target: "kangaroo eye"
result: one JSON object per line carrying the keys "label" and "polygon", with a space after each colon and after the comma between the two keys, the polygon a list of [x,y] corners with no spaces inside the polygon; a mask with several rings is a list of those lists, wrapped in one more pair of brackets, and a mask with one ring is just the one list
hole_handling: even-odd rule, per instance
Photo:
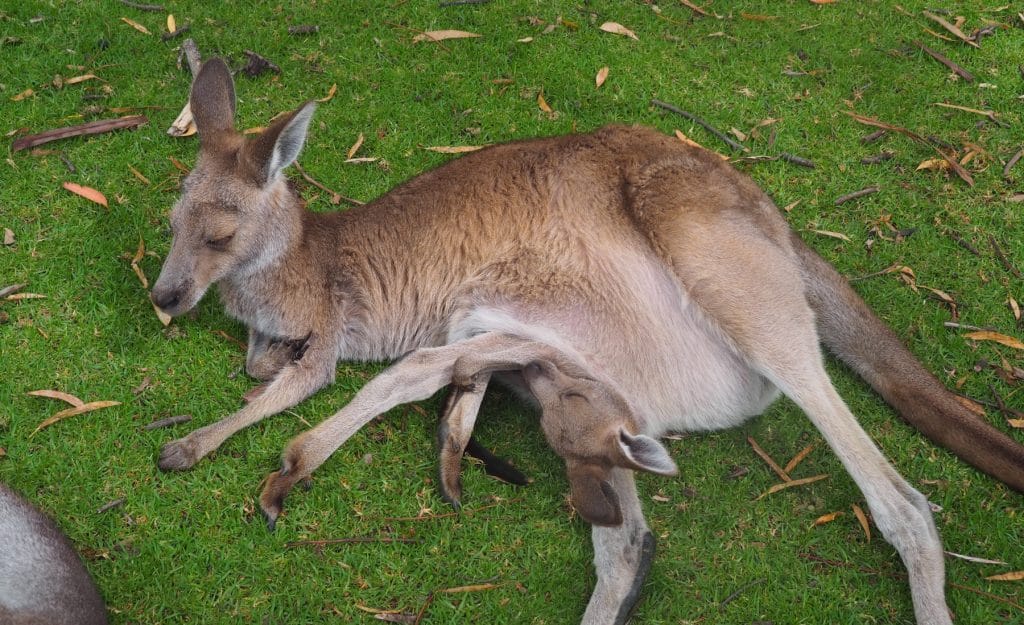
{"label": "kangaroo eye", "polygon": [[226,236],[214,239],[210,239],[206,241],[206,245],[211,248],[218,250],[224,250],[233,238],[233,235]]}
{"label": "kangaroo eye", "polygon": [[573,391],[566,391],[561,394],[561,398],[563,401],[572,399],[581,400],[589,404],[589,398],[583,394]]}

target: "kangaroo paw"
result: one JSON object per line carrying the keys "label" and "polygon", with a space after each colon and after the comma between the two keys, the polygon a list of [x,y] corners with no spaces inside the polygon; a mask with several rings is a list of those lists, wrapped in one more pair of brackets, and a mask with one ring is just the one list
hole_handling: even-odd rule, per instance
{"label": "kangaroo paw", "polygon": [[200,459],[196,445],[187,437],[171,441],[165,444],[161,450],[158,462],[158,467],[164,471],[179,471],[188,469],[195,465]]}

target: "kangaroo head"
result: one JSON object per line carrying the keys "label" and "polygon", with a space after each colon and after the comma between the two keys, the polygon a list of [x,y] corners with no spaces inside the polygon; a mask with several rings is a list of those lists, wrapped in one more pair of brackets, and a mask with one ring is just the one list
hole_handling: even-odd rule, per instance
{"label": "kangaroo head", "polygon": [[152,292],[153,303],[170,315],[180,315],[195,306],[211,284],[232,276],[244,276],[267,266],[281,256],[300,231],[300,220],[295,214],[301,203],[280,172],[296,159],[301,150],[315,106],[310,102],[280,118],[255,138],[247,139],[235,130],[235,91],[229,69],[221,59],[209,59],[202,67],[193,83],[189,102],[200,138],[200,153],[195,167],[183,182],[181,196],[171,211],[172,245]]}
{"label": "kangaroo head", "polygon": [[573,504],[583,519],[592,524],[608,526],[619,525],[623,520],[617,494],[609,480],[609,472],[616,467],[644,471],[661,475],[676,475],[679,471],[667,451],[656,439],[640,434],[631,434],[637,428],[633,414],[624,398],[607,385],[592,379],[567,375],[549,361],[538,361],[527,366],[523,371],[523,376],[542,407],[541,425],[549,445],[565,460],[571,488]]}

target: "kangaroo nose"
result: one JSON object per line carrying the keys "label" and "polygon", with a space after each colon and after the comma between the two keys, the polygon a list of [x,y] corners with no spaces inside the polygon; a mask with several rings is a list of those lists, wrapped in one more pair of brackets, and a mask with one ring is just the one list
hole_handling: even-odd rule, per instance
{"label": "kangaroo nose", "polygon": [[151,299],[156,306],[162,310],[173,310],[180,301],[181,299],[181,292],[178,290],[160,291],[154,290],[151,295]]}

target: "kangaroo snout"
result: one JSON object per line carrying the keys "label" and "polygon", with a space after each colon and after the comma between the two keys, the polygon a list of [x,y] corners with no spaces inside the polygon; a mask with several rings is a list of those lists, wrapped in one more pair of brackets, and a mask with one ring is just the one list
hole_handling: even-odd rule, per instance
{"label": "kangaroo snout", "polygon": [[181,301],[182,297],[182,291],[177,289],[164,289],[158,290],[155,287],[151,294],[151,300],[161,310],[170,314],[178,305]]}

